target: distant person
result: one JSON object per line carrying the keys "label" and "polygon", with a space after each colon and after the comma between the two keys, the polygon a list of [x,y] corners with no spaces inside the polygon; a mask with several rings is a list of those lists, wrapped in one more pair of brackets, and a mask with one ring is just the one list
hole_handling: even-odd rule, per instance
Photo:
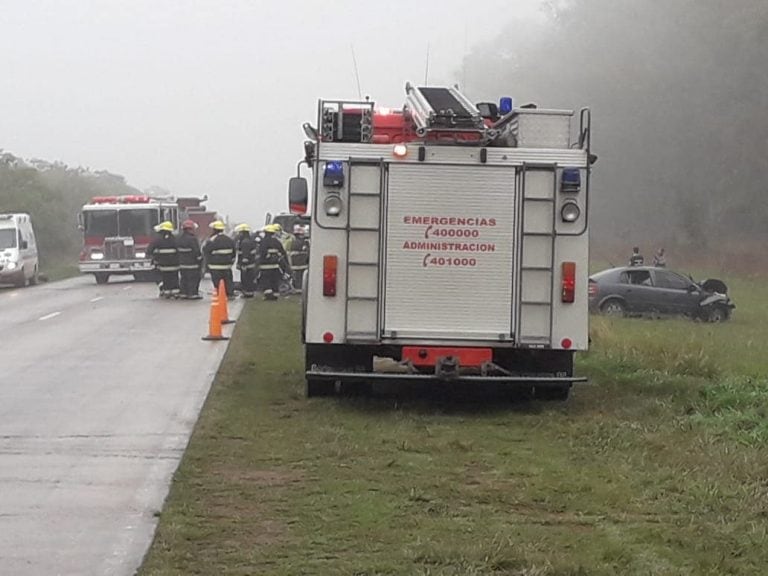
{"label": "distant person", "polygon": [[158,235],[149,245],[147,249],[147,255],[154,263],[161,276],[160,297],[165,298],[179,298],[179,257],[176,240],[173,234],[174,229],[172,221],[165,221],[154,227]]}
{"label": "distant person", "polygon": [[259,246],[252,237],[250,227],[246,224],[241,224],[235,227],[237,250],[237,266],[240,271],[241,287],[241,293],[244,298],[253,298],[255,290],[256,262],[256,252]]}
{"label": "distant person", "polygon": [[658,249],[654,256],[653,261],[653,266],[658,267],[666,267],[667,264],[665,254],[665,250],[663,247]]}
{"label": "distant person", "polygon": [[640,250],[638,246],[633,247],[633,252],[630,258],[629,263],[630,266],[642,266],[644,263],[644,257],[640,254]]}
{"label": "distant person", "polygon": [[203,297],[199,293],[199,286],[201,279],[202,256],[198,238],[195,233],[198,226],[193,220],[185,220],[182,225],[182,232],[177,239],[177,247],[179,254],[181,299],[199,299]]}
{"label": "distant person", "polygon": [[210,272],[214,290],[218,290],[218,286],[221,280],[224,280],[226,292],[228,298],[234,298],[234,284],[233,280],[232,269],[235,259],[235,244],[233,240],[224,233],[225,225],[222,221],[218,220],[211,223],[209,226],[213,231],[211,236],[204,246],[204,253],[208,268]]}

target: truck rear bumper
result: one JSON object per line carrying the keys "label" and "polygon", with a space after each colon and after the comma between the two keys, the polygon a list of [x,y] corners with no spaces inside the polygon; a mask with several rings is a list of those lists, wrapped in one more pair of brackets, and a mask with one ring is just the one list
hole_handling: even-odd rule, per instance
{"label": "truck rear bumper", "polygon": [[567,376],[504,376],[459,375],[448,377],[430,374],[363,372],[327,371],[319,370],[308,370],[305,374],[308,379],[332,381],[401,381],[442,382],[457,382],[483,384],[494,383],[518,384],[522,385],[533,384],[540,386],[559,386],[587,381],[587,377]]}

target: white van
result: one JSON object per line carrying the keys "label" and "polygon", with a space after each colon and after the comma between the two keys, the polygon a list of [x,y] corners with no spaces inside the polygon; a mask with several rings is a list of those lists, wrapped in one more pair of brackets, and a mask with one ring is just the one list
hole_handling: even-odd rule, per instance
{"label": "white van", "polygon": [[33,285],[38,282],[39,267],[37,245],[29,214],[15,213],[17,214],[0,214],[0,284],[13,284],[20,287],[28,284]]}

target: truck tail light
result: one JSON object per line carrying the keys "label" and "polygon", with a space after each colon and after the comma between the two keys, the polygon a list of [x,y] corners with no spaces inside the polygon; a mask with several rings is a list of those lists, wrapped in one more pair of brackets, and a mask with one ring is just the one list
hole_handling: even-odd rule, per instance
{"label": "truck tail light", "polygon": [[575,262],[563,262],[561,266],[562,284],[562,290],[561,299],[563,303],[572,303],[575,301],[576,267]]}
{"label": "truck tail light", "polygon": [[336,296],[337,282],[338,256],[333,255],[323,255],[323,296]]}

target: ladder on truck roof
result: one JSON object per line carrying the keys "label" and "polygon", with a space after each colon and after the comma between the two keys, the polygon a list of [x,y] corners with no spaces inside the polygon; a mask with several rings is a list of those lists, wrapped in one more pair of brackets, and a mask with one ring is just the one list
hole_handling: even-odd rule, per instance
{"label": "ladder on truck roof", "polygon": [[449,87],[415,87],[407,82],[406,87],[406,105],[416,126],[418,136],[425,136],[428,132],[441,131],[455,132],[462,131],[476,132],[484,135],[489,132],[478,109],[458,89]]}

